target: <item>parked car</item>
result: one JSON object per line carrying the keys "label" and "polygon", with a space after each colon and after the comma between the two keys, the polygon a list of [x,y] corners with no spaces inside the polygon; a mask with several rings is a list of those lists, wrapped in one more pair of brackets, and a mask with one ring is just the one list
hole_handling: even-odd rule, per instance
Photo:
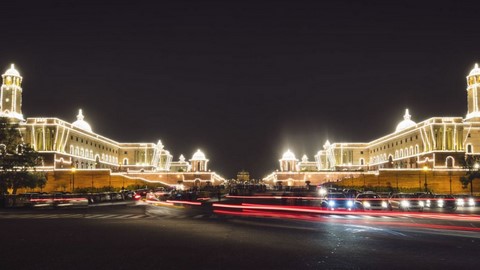
{"label": "parked car", "polygon": [[418,197],[414,194],[406,193],[395,193],[389,198],[388,205],[389,209],[392,210],[410,211],[411,210],[423,211],[424,206],[424,202],[420,201]]}
{"label": "parked car", "polygon": [[388,209],[388,204],[387,200],[372,192],[367,192],[365,193],[361,193],[357,195],[354,204],[355,209],[362,210],[384,210]]}
{"label": "parked car", "polygon": [[322,208],[325,208],[333,210],[338,209],[343,209],[350,210],[352,209],[354,205],[353,200],[350,199],[345,196],[345,194],[341,193],[330,193],[325,196],[321,203]]}

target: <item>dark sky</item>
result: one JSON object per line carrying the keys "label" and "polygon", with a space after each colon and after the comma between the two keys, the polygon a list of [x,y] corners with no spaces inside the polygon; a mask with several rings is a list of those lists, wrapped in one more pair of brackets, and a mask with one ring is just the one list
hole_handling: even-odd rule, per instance
{"label": "dark sky", "polygon": [[478,1],[397,1],[156,1],[149,2],[136,0],[94,1],[59,0],[55,1],[6,1],[1,4],[0,67],[2,72],[14,62],[24,78],[23,111],[25,117],[48,116],[73,121],[80,107],[95,132],[121,142],[155,142],[160,138],[176,159],[183,153],[188,159],[198,148],[202,149],[210,160],[210,167],[225,177],[234,177],[237,171],[245,168],[255,177],[262,177],[278,167],[278,159],[289,147],[299,158],[306,153],[311,160],[327,139],[333,142],[366,142],[392,132],[408,107],[414,121],[421,121],[433,116],[465,116],[466,109],[465,77],[476,62],[480,62],[480,5]]}

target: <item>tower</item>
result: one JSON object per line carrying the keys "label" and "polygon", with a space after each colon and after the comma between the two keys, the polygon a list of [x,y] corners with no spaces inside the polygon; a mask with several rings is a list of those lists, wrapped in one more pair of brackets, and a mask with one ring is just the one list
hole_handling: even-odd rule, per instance
{"label": "tower", "polygon": [[22,86],[21,88],[22,78],[19,72],[15,68],[13,63],[10,68],[2,76],[2,84],[0,90],[0,116],[10,118],[16,121],[22,121],[24,120],[22,112]]}
{"label": "tower", "polygon": [[205,155],[201,150],[197,150],[197,151],[192,157],[192,159],[190,159],[191,165],[191,170],[194,172],[203,172],[207,171],[207,164],[209,160],[205,158],[207,157]]}
{"label": "tower", "polygon": [[297,165],[298,161],[295,156],[295,154],[288,149],[287,152],[284,153],[282,157],[283,158],[279,160],[280,164],[280,170],[288,172],[297,171]]}
{"label": "tower", "polygon": [[472,118],[480,118],[480,101],[479,97],[480,87],[480,69],[477,63],[473,69],[472,69],[467,77],[467,92],[468,108],[468,112],[466,116],[465,120],[472,120]]}

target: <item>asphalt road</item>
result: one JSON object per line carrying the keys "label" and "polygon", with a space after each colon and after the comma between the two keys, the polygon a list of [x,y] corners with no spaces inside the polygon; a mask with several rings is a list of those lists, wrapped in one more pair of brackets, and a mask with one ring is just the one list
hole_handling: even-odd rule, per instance
{"label": "asphalt road", "polygon": [[[395,217],[360,215],[317,215],[305,220],[304,215],[288,218],[269,217],[264,212],[261,218],[255,217],[229,215],[217,215],[199,208],[165,207],[139,205],[133,206],[101,207],[85,209],[0,211],[0,230],[1,234],[0,265],[2,269],[200,269],[403,269],[473,269],[478,267],[478,253],[480,249],[480,232],[455,229],[460,226],[478,228],[480,224],[474,220],[456,220],[434,219],[407,215]],[[431,226],[450,226],[448,230]]]}

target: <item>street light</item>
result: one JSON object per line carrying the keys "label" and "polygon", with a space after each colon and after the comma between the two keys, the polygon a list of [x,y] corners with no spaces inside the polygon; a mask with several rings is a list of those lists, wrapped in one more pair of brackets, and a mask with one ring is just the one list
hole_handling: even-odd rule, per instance
{"label": "street light", "polygon": [[75,179],[74,177],[76,169],[77,168],[73,167],[71,168],[72,176],[72,193],[74,192],[75,184]]}
{"label": "street light", "polygon": [[425,173],[424,184],[424,188],[425,192],[428,192],[428,188],[427,177],[428,166],[424,166],[423,169],[423,170]]}

